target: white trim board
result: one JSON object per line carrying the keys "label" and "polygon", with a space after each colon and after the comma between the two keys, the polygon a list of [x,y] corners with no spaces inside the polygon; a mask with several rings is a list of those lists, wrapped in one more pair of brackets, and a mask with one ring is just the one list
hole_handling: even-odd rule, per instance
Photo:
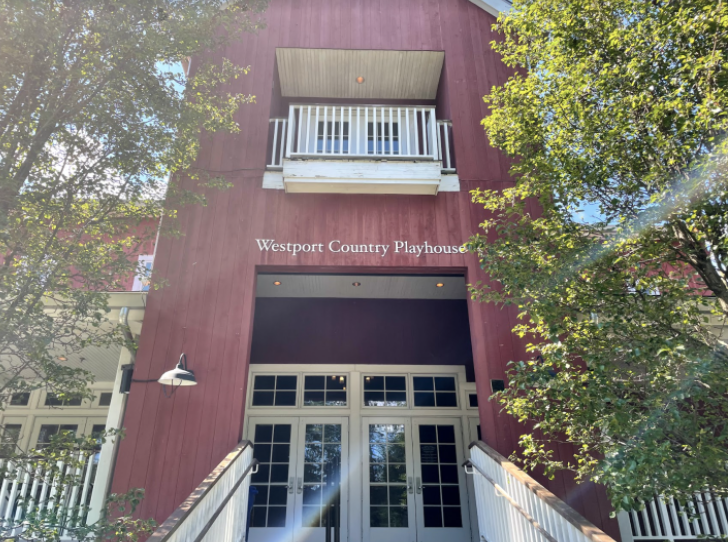
{"label": "white trim board", "polygon": [[[348,166],[338,168],[338,177],[336,167],[325,167],[319,171],[318,165],[333,163],[329,162],[294,161],[295,164],[308,164],[294,168],[295,174],[290,178],[285,174],[292,169],[281,171],[269,170],[263,174],[262,189],[285,190],[290,193],[340,193],[363,194],[410,194],[435,195],[440,192],[460,192],[459,176],[455,174],[443,174],[439,173],[440,162],[425,162],[413,163],[414,168],[402,168],[405,164],[398,162],[384,162],[384,167],[355,166],[356,162],[347,162]],[[389,171],[397,172],[397,175],[387,175]],[[367,164],[383,164],[380,162],[367,162]],[[425,168],[416,168],[422,164]]]}
{"label": "white trim board", "polygon": [[282,171],[265,171],[263,176],[262,189],[268,189],[285,190],[285,185],[283,179],[283,175]]}
{"label": "white trim board", "polygon": [[508,0],[468,0],[473,4],[487,12],[497,17],[500,12],[506,12],[510,10],[512,6]]}
{"label": "white trim board", "polygon": [[399,161],[339,160],[335,161],[313,160],[283,160],[283,178],[287,193],[350,193],[367,194],[372,193],[395,194],[412,194],[435,195],[439,187],[442,167],[440,161],[404,162]]}

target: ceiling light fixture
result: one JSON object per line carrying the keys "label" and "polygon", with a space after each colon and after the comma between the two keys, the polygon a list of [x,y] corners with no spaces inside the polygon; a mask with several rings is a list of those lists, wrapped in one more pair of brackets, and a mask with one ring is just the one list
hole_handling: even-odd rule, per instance
{"label": "ceiling light fixture", "polygon": [[440,282],[435,285],[437,286],[435,287],[440,288],[444,286],[444,283]]}
{"label": "ceiling light fixture", "polygon": [[359,282],[353,282],[352,285],[356,287],[361,286],[361,283]]}
{"label": "ceiling light fixture", "polygon": [[363,76],[359,76],[356,78],[356,82],[359,84],[363,84],[365,80]]}
{"label": "ceiling light fixture", "polygon": [[57,359],[61,361],[67,361],[67,357],[63,356],[58,356],[58,358]]}
{"label": "ceiling light fixture", "polygon": [[273,285],[278,286],[282,285],[281,284],[281,281],[275,281],[274,280]]}

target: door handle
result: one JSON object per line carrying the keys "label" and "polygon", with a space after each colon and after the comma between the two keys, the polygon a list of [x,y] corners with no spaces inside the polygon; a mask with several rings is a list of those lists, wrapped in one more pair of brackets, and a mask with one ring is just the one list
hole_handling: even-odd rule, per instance
{"label": "door handle", "polygon": [[287,486],[288,492],[290,494],[292,494],[295,486],[294,485],[294,479],[292,476],[290,479],[289,477],[289,482]]}
{"label": "door handle", "polygon": [[413,493],[412,477],[408,477],[407,480],[407,492],[411,494]]}
{"label": "door handle", "polygon": [[301,477],[300,476],[297,480],[297,493],[300,494],[303,492],[303,481]]}
{"label": "door handle", "polygon": [[418,477],[416,479],[416,490],[417,494],[421,494],[422,492],[422,488],[421,479],[422,478]]}

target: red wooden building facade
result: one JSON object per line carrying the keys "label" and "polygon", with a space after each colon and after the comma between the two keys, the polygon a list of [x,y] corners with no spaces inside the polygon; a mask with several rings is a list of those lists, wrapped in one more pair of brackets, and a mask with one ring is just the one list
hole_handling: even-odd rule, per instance
{"label": "red wooden building facade", "polygon": [[[508,361],[527,358],[523,343],[509,331],[516,325],[515,311],[468,300],[464,292],[457,300],[419,305],[422,301],[351,302],[344,294],[309,302],[259,295],[262,280],[286,281],[288,275],[354,277],[364,288],[367,277],[463,277],[466,284],[483,280],[476,257],[454,250],[476,232],[485,212],[470,202],[470,189],[509,186],[509,160],[490,146],[478,121],[488,113],[481,97],[508,78],[508,72],[492,49],[494,14],[467,0],[271,0],[265,30],[248,35],[216,55],[253,68],[232,90],[256,96],[256,103],[239,110],[240,133],[204,138],[196,167],[225,177],[234,188],[209,194],[209,206],[184,208],[179,215],[184,237],[159,241],[153,266],[170,285],[150,293],[133,376],[140,380],[158,378],[185,351],[199,384],[166,398],[156,384],[133,383],[124,420],[127,435],[120,446],[113,477],[113,492],[142,486],[146,491],[140,515],[164,521],[244,435],[253,436],[246,428],[250,364],[394,364],[387,354],[395,351],[405,365],[463,365],[467,380],[475,383],[482,440],[506,456],[515,451],[522,428],[489,399],[493,380],[504,380]],[[326,139],[315,128],[330,130],[332,155],[355,147],[354,127],[364,108],[373,104],[385,107],[372,109],[384,154],[405,150],[404,117],[408,110],[431,130],[417,141],[418,147],[427,139],[434,157],[443,160],[443,139],[448,128],[450,171],[428,177],[434,195],[398,185],[390,190],[360,188],[369,172],[337,173],[337,181],[300,190],[294,186],[294,166],[316,167],[316,152],[327,149]],[[346,88],[337,96],[291,96],[288,87],[309,84],[290,66],[282,66],[285,51],[323,51],[311,61],[325,66],[327,50],[440,53],[412,66],[437,72],[435,95],[429,98],[348,97]],[[597,526],[615,537],[619,535],[604,493],[591,484],[578,486],[566,475],[541,482]],[[260,240],[311,246],[296,252],[261,248]],[[428,341],[426,329],[439,329],[428,314],[446,319],[441,339]],[[311,104],[328,104],[329,123],[309,116]],[[295,150],[298,137],[299,160],[284,157],[283,139]],[[346,193],[347,175],[359,176],[358,193]],[[398,316],[378,329],[377,310]],[[357,129],[371,149],[377,149],[377,136]],[[357,76],[356,56],[343,56],[341,61]],[[373,167],[406,167],[394,157]],[[365,75],[360,87],[377,86],[376,75]],[[366,245],[366,250],[344,252],[341,245]],[[352,326],[339,328],[346,314],[354,314]],[[319,147],[310,152],[309,130]],[[321,157],[324,168],[337,158]],[[410,329],[402,321],[420,322]],[[405,181],[420,179],[415,171]],[[291,114],[290,104],[303,105]],[[326,331],[316,324],[328,321]],[[201,59],[192,59],[192,71]]]}

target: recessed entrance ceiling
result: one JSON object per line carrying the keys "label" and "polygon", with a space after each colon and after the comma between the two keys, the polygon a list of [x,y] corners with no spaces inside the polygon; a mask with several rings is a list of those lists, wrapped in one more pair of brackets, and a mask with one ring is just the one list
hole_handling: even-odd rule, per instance
{"label": "recessed entrance ceiling", "polygon": [[467,299],[467,291],[464,276],[431,276],[417,275],[413,276],[391,275],[332,275],[310,274],[266,274],[258,274],[256,292],[257,297],[345,298],[392,299]]}
{"label": "recessed entrance ceiling", "polygon": [[288,97],[372,99],[435,100],[445,53],[440,51],[347,50],[329,49],[277,48],[276,52],[282,95]]}

